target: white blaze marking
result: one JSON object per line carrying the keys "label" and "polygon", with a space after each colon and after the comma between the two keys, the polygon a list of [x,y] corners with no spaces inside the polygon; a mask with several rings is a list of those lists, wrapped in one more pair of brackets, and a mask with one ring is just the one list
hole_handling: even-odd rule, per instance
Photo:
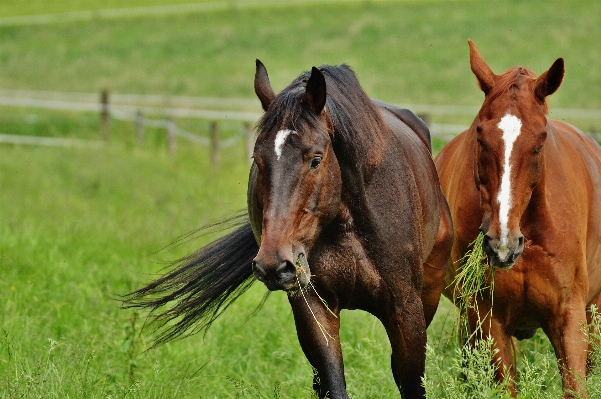
{"label": "white blaze marking", "polygon": [[[504,160],[502,174],[501,184],[497,199],[500,205],[499,214],[499,218],[501,230],[501,237],[500,241],[499,252],[507,251],[508,237],[508,219],[511,206],[511,168],[510,159],[513,146],[521,131],[522,124],[519,118],[510,114],[506,114],[497,125],[503,132],[504,150]],[[498,256],[502,257],[501,253]]]}
{"label": "white blaze marking", "polygon": [[297,134],[297,132],[292,130],[286,129],[284,129],[277,132],[275,140],[275,151],[277,156],[277,160],[279,160],[281,156],[283,147],[287,138],[290,134]]}

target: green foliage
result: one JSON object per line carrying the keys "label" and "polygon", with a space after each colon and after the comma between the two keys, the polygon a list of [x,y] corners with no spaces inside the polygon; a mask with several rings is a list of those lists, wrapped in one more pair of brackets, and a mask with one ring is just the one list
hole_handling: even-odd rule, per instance
{"label": "green foliage", "polygon": [[426,374],[425,383],[428,397],[456,399],[464,398],[469,399],[503,397],[511,397],[506,391],[505,383],[499,383],[495,381],[496,366],[490,362],[494,353],[493,342],[490,338],[485,340],[477,340],[475,347],[464,346],[455,350],[450,367],[445,367],[442,355],[433,350],[429,345],[427,349],[427,354],[430,363],[439,364],[435,381]]}
{"label": "green foliage", "polygon": [[477,297],[483,298],[484,292],[494,290],[494,269],[488,266],[487,257],[483,249],[483,243],[484,235],[481,231],[476,239],[467,247],[471,248],[459,261],[460,264],[456,275],[453,281],[456,301],[464,313],[469,308],[475,309]]}
{"label": "green foliage", "polygon": [[[112,92],[253,98],[254,59],[259,58],[266,64],[274,87],[278,92],[303,70],[315,65],[349,63],[355,70],[370,96],[401,104],[420,103],[450,105],[478,105],[483,97],[469,68],[467,37],[474,39],[485,58],[497,74],[516,64],[530,66],[538,75],[547,69],[557,57],[565,57],[567,72],[563,87],[550,98],[551,108],[601,108],[601,99],[594,94],[601,91],[601,58],[597,50],[596,40],[601,34],[601,4],[594,1],[507,2],[493,1],[381,2],[356,2],[321,5],[299,5],[222,10],[176,15],[25,26],[0,27],[0,78],[2,88],[87,92],[97,92],[106,87]],[[474,115],[444,116],[447,122],[469,124]],[[591,122],[574,121],[587,130]],[[84,2],[94,9],[102,2]]]}
{"label": "green foliage", "polygon": [[587,387],[588,393],[590,398],[599,397],[601,394],[601,315],[598,308],[594,305],[589,310],[590,322],[584,328],[588,335],[589,347],[589,367],[590,369],[587,376]]}
{"label": "green foliage", "polygon": [[[111,121],[111,144],[102,149],[50,148],[0,145],[0,398],[164,398],[213,397],[310,398],[312,371],[299,346],[290,309],[284,294],[275,292],[260,313],[248,320],[266,290],[257,284],[225,313],[204,337],[196,336],[147,351],[151,338],[142,327],[144,315],[120,309],[116,298],[158,275],[166,262],[188,253],[212,239],[206,236],[161,249],[183,234],[245,207],[248,161],[242,144],[222,153],[220,168],[210,167],[207,149],[180,142],[175,156],[168,155],[163,130],[147,128],[144,147],[137,148],[133,123]],[[370,96],[397,103],[478,104],[482,99],[469,68],[466,38],[472,37],[496,73],[518,63],[541,73],[559,56],[566,58],[567,72],[563,87],[550,99],[552,107],[601,108],[601,61],[596,40],[600,35],[600,2],[445,2],[362,2],[231,9],[210,12],[38,25],[0,26],[0,88],[86,92],[108,88],[110,92],[253,98],[254,59],[264,60],[276,92],[312,65],[350,63]],[[490,378],[491,347],[485,341],[473,353],[457,346],[454,306],[444,299],[428,333],[429,353],[425,383],[431,398],[504,395]],[[356,398],[399,397],[390,372],[390,349],[384,329],[371,315],[343,311],[341,335],[349,393]],[[0,111],[0,133],[91,139],[100,138],[98,115],[2,107]],[[549,341],[540,332],[533,339],[516,344],[519,358],[517,387],[522,398],[560,397],[560,381]],[[32,1],[10,0],[0,3],[0,17],[116,7],[185,3],[181,1]],[[179,127],[202,134],[207,131],[207,121],[178,120]],[[587,382],[592,398],[601,392],[597,367]],[[470,123],[473,115],[444,116],[434,122]],[[238,123],[223,123],[224,138],[237,134]]]}
{"label": "green foliage", "polygon": [[45,14],[88,11],[101,10],[109,8],[122,8],[135,7],[175,5],[178,4],[207,2],[211,0],[105,0],[101,1],[97,0],[87,0],[84,2],[77,0],[3,0],[0,4],[0,17],[6,17],[21,16]]}

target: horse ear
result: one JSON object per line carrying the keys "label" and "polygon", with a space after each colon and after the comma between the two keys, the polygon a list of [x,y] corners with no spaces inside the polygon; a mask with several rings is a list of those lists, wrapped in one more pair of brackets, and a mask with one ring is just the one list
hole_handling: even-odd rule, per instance
{"label": "horse ear", "polygon": [[326,100],[326,83],[325,78],[321,71],[317,67],[312,67],[311,75],[306,85],[306,89],[305,96],[307,102],[312,110],[317,114],[321,113],[325,106]]}
{"label": "horse ear", "polygon": [[560,86],[562,82],[565,73],[564,62],[563,58],[558,58],[548,70],[538,77],[535,83],[535,93],[539,99],[544,101],[545,97],[554,93]]}
{"label": "horse ear", "polygon": [[256,59],[256,71],[255,75],[254,84],[255,92],[261,103],[264,110],[267,111],[270,104],[275,97],[275,94],[270,84],[269,78],[265,67],[260,60]]}
{"label": "horse ear", "polygon": [[478,80],[481,89],[486,95],[495,84],[497,77],[493,72],[485,61],[480,54],[474,42],[470,39],[468,39],[468,43],[470,48],[470,64],[472,71],[475,75]]}

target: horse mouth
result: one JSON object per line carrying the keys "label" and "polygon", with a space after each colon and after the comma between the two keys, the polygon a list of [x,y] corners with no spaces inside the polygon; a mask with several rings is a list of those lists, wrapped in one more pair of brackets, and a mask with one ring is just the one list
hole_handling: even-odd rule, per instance
{"label": "horse mouth", "polygon": [[487,257],[488,259],[489,265],[497,269],[505,270],[507,271],[513,268],[517,262],[520,256],[521,252],[517,253],[513,252],[508,254],[501,259],[501,257],[498,253],[495,252],[491,253],[487,253]]}
{"label": "horse mouth", "polygon": [[294,264],[291,262],[286,262],[289,266],[287,270],[281,273],[258,271],[255,263],[253,266],[255,277],[260,281],[271,291],[277,291],[281,290],[287,292],[297,292],[306,288],[310,283],[311,275],[309,266],[304,251],[300,251],[296,254]]}
{"label": "horse mouth", "polygon": [[510,246],[505,243],[499,243],[498,240],[490,238],[489,236],[485,235],[483,243],[483,249],[487,256],[489,263],[492,267],[504,270],[510,270],[517,262],[524,249],[524,240],[523,235],[516,240],[516,244]]}
{"label": "horse mouth", "polygon": [[493,258],[492,260],[489,256],[489,264],[493,267],[497,269],[506,270],[506,271],[511,269],[516,264],[517,258],[514,260],[503,262],[502,262],[497,258]]}
{"label": "horse mouth", "polygon": [[310,283],[311,276],[309,266],[305,255],[303,251],[296,256],[295,266],[296,268],[296,273],[293,281],[287,282],[281,285],[279,289],[280,289],[290,294],[294,293],[299,292],[305,289]]}
{"label": "horse mouth", "polygon": [[300,252],[297,256],[295,261],[296,271],[296,279],[294,286],[287,290],[286,291],[292,292],[301,290],[305,288],[309,285],[311,276],[309,266],[304,252]]}

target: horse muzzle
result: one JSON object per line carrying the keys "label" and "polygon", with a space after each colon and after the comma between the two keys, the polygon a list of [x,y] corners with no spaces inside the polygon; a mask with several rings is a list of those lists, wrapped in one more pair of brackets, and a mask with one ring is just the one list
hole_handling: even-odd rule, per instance
{"label": "horse muzzle", "polygon": [[264,283],[267,288],[272,291],[281,290],[289,292],[297,291],[306,287],[309,283],[311,275],[306,256],[304,251],[294,251],[293,260],[277,257],[268,262],[260,252],[253,261],[252,266],[254,276],[260,281]]}
{"label": "horse muzzle", "polygon": [[501,240],[493,238],[485,233],[483,241],[483,248],[488,258],[489,264],[494,267],[507,270],[511,269],[515,264],[524,249],[524,238],[522,234],[511,237],[506,240]]}

